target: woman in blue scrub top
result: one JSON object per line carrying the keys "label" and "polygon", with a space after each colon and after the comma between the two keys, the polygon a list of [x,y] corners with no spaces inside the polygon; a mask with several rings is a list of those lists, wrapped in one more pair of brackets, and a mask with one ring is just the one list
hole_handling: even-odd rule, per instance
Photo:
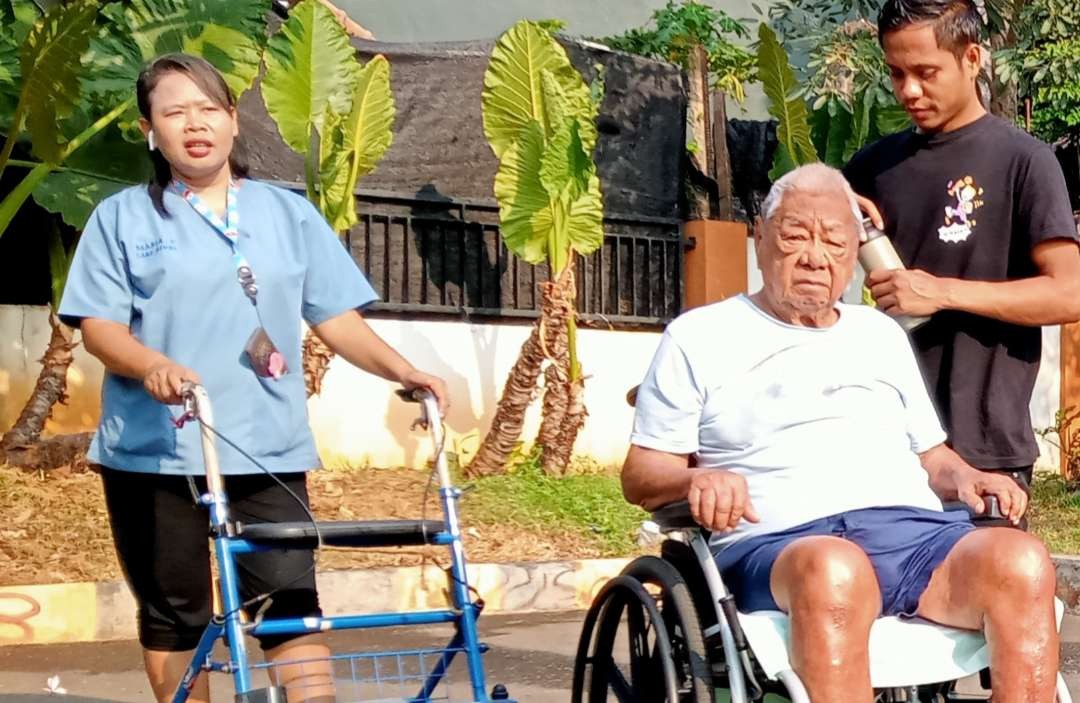
{"label": "woman in blue scrub top", "polygon": [[[149,185],[132,187],[104,200],[95,210],[79,242],[60,308],[62,320],[81,329],[85,347],[106,366],[100,424],[88,456],[100,466],[117,554],[138,606],[139,631],[148,676],[158,701],[168,701],[212,612],[206,513],[193,503],[193,492],[205,490],[199,432],[193,423],[178,429],[173,422],[184,381],[203,383],[213,401],[218,431],[249,456],[221,442],[220,459],[235,518],[244,522],[306,520],[302,507],[265,472],[272,472],[306,503],[305,472],[320,465],[308,422],[301,359],[302,319],[338,355],[358,367],[409,388],[428,387],[446,408],[445,386],[439,378],[418,371],[373,332],[359,312],[377,296],[319,212],[302,196],[251,179],[233,147],[239,131],[235,102],[220,74],[208,62],[186,55],[168,55],[155,60],[137,79],[137,99],[155,173]],[[297,617],[320,615],[310,551],[249,554],[240,561],[244,600],[277,589],[266,616]],[[269,661],[324,658],[329,652],[316,636],[263,638],[261,644]],[[277,685],[303,688],[307,700],[333,699],[328,670],[282,666]],[[204,674],[191,700],[209,699]]]}

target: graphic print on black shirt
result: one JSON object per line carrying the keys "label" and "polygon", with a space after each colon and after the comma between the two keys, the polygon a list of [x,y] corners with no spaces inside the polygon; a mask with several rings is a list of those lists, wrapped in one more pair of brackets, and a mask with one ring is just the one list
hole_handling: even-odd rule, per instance
{"label": "graphic print on black shirt", "polygon": [[[1030,252],[1037,244],[1053,239],[1077,237],[1065,181],[1051,148],[995,116],[987,115],[959,129],[942,134],[921,134],[911,130],[886,137],[858,153],[843,171],[856,192],[872,200],[882,213],[887,231],[906,265],[938,276],[985,281],[1004,281],[1030,277],[1038,273]],[[912,342],[952,446],[964,459],[978,468],[1013,468],[1032,464],[1038,454],[1028,409],[1041,355],[1041,329],[1016,325],[957,311],[941,311],[912,335]]]}

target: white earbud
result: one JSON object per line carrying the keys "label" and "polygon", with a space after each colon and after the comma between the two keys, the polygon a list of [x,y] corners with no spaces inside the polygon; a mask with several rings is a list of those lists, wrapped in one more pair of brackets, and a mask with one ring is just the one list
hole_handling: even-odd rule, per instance
{"label": "white earbud", "polygon": [[147,132],[147,143],[149,151],[156,151],[157,147],[153,130],[152,129]]}

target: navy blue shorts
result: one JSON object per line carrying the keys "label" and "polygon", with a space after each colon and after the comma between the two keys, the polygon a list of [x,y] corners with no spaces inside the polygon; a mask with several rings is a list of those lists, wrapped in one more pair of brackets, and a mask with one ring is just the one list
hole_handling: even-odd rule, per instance
{"label": "navy blue shorts", "polygon": [[913,507],[881,507],[852,511],[820,519],[780,532],[746,538],[721,551],[716,557],[724,582],[732,592],[740,611],[779,610],[771,592],[770,579],[772,567],[783,549],[797,539],[812,536],[834,536],[844,538],[858,545],[868,556],[878,579],[883,605],[883,615],[914,615],[933,572],[959,540],[974,528],[966,511],[939,512]]}

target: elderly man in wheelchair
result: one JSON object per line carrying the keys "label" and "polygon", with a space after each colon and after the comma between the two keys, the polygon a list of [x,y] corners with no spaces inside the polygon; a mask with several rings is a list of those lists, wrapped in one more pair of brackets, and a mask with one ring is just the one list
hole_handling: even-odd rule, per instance
{"label": "elderly man in wheelchair", "polygon": [[988,653],[994,701],[998,703],[1048,703],[1055,699],[1059,651],[1053,566],[1045,547],[1034,536],[1010,527],[974,528],[967,511],[944,511],[942,501],[961,501],[979,513],[992,498],[1006,519],[1017,524],[1027,508],[1027,495],[1011,478],[976,471],[949,448],[905,334],[897,323],[876,309],[837,302],[853,276],[862,221],[852,191],[838,171],[815,164],[791,172],[772,187],[754,236],[764,287],[760,292],[689,311],[669,324],[637,397],[634,430],[621,478],[626,499],[649,510],[686,500],[695,523],[709,532],[708,547],[740,612],[781,611],[788,616],[790,666],[811,701],[829,703],[874,701],[868,640],[879,617],[915,618],[952,629],[982,632]]}

